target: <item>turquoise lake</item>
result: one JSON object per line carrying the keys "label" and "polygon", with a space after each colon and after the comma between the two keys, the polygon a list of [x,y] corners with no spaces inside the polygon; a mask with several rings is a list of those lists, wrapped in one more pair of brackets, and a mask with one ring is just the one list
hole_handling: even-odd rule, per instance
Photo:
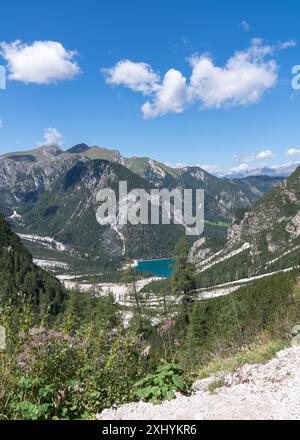
{"label": "turquoise lake", "polygon": [[164,258],[166,259],[148,260],[144,260],[138,261],[137,265],[134,269],[138,272],[142,271],[151,272],[154,276],[163,277],[167,277],[171,276],[173,272],[172,265],[174,263],[174,259],[170,258]]}

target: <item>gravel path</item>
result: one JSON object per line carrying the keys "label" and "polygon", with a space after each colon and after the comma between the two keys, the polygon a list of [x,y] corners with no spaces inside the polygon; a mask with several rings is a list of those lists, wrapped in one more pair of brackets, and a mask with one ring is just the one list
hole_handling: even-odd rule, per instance
{"label": "gravel path", "polygon": [[224,376],[225,385],[217,390],[215,394],[211,394],[207,389],[208,385],[217,378],[213,377],[196,382],[193,386],[194,392],[189,396],[179,395],[175,400],[156,405],[142,402],[123,405],[117,409],[107,409],[96,417],[102,420],[194,420],[219,419],[300,419],[300,346],[280,351],[275,358],[265,364],[251,365],[244,365],[234,372]]}

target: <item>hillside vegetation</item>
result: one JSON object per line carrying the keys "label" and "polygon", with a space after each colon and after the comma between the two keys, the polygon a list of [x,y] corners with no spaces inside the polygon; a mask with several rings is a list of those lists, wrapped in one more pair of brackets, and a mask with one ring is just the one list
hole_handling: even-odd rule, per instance
{"label": "hillside vegetation", "polygon": [[[257,351],[260,344],[274,348],[264,351],[267,358],[278,349],[289,343],[291,327],[300,319],[299,309],[294,294],[297,272],[281,274],[258,281],[226,296],[199,301],[193,293],[195,268],[188,260],[188,248],[185,242],[180,242],[177,247],[176,269],[171,281],[173,296],[161,311],[159,321],[152,321],[151,308],[142,300],[144,294],[136,290],[136,274],[129,268],[124,274],[124,282],[128,283],[135,306],[131,310],[133,317],[129,322],[125,319],[128,309],[115,303],[111,295],[98,298],[94,290],[84,293],[68,292],[64,305],[59,311],[50,307],[41,308],[36,296],[22,295],[21,307],[16,307],[14,302],[6,300],[9,289],[4,292],[5,303],[1,310],[0,321],[6,332],[6,348],[0,351],[0,416],[4,419],[55,419],[92,418],[103,409],[141,399],[154,402],[175,398],[175,391],[188,392],[193,379],[217,362],[237,356],[241,353]],[[15,262],[23,251],[21,244],[3,220],[4,228],[2,246]],[[30,266],[31,256],[26,252],[23,258],[28,262],[27,270],[34,271],[34,267]],[[175,313],[171,306],[177,296],[177,308]],[[61,286],[51,277],[56,284],[57,293]],[[12,246],[14,250],[7,250],[7,245]],[[17,286],[22,289],[22,281]]]}
{"label": "hillside vegetation", "polygon": [[0,303],[1,309],[7,305],[11,305],[17,308],[22,306],[23,301],[29,301],[37,313],[45,313],[51,315],[56,315],[63,310],[64,303],[66,296],[66,292],[63,286],[51,275],[34,265],[32,261],[32,257],[19,238],[12,232],[10,227],[0,213]]}

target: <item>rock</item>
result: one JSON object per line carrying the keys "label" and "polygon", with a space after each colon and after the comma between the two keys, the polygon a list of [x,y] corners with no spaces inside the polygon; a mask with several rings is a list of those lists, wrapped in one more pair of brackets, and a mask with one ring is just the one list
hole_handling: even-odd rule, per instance
{"label": "rock", "polygon": [[191,389],[192,392],[207,391],[210,384],[213,380],[211,377],[207,377],[209,378],[202,379],[197,381],[192,384]]}
{"label": "rock", "polygon": [[300,345],[300,333],[298,334],[297,335],[293,337],[292,342],[292,347],[296,347]]}
{"label": "rock", "polygon": [[298,324],[294,326],[291,331],[292,336],[295,336],[300,333],[300,324]]}
{"label": "rock", "polygon": [[1,351],[5,350],[6,346],[6,337],[5,328],[2,326],[0,326],[0,351]]}

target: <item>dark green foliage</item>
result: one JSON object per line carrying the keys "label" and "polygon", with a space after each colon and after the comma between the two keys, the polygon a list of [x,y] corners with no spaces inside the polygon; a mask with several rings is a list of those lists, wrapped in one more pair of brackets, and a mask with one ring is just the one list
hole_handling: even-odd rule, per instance
{"label": "dark green foliage", "polygon": [[109,294],[100,298],[96,296],[94,291],[80,292],[74,290],[68,292],[68,298],[65,307],[65,316],[69,317],[67,326],[70,333],[74,334],[78,333],[78,329],[87,328],[93,322],[93,331],[95,334],[98,332],[111,330],[120,324],[120,318],[119,316],[120,308],[114,301],[113,295]]}
{"label": "dark green foliage", "polygon": [[194,290],[195,286],[195,268],[193,264],[189,262],[189,249],[187,241],[184,237],[177,244],[175,250],[175,254],[176,256],[174,266],[174,273],[171,280],[173,289],[175,293],[182,293],[186,294]]}
{"label": "dark green foliage", "polygon": [[154,373],[148,375],[134,385],[134,394],[141,399],[155,403],[159,403],[164,400],[172,400],[175,396],[174,392],[179,391],[183,392],[188,390],[188,386],[182,376],[184,372],[180,365],[173,363],[169,363],[165,362],[157,367]]}
{"label": "dark green foliage", "polygon": [[235,212],[235,217],[234,219],[236,224],[240,224],[243,219],[244,219],[245,215],[249,210],[250,209],[244,208],[238,208]]}
{"label": "dark green foliage", "polygon": [[145,363],[141,357],[142,345],[136,336],[117,334],[105,359],[101,373],[101,380],[99,390],[100,403],[101,407],[110,407],[113,405],[119,405],[134,399],[132,389],[134,384],[145,372]]}
{"label": "dark green foliage", "polygon": [[63,308],[66,295],[65,289],[53,276],[34,265],[30,253],[23,245],[20,239],[11,230],[3,215],[0,214],[0,302],[2,306],[7,303],[11,303],[17,305],[21,303],[22,297],[28,298],[33,306],[36,312],[40,312],[41,306],[46,309],[49,316],[57,315]]}
{"label": "dark green foliage", "polygon": [[271,337],[281,339],[288,338],[290,329],[294,318],[293,299],[293,287],[295,283],[294,274],[279,274],[259,280],[240,288],[232,294],[212,299],[195,302],[191,307],[187,335],[187,344],[192,350],[197,350],[201,352],[222,353],[235,351],[242,345],[248,344],[259,334],[267,334]]}
{"label": "dark green foliage", "polygon": [[252,275],[253,275],[256,267],[254,266],[248,251],[244,251],[235,256],[234,256],[227,260],[225,260],[198,274],[196,274],[196,282],[197,288],[215,286],[220,284],[237,280],[250,277]]}

